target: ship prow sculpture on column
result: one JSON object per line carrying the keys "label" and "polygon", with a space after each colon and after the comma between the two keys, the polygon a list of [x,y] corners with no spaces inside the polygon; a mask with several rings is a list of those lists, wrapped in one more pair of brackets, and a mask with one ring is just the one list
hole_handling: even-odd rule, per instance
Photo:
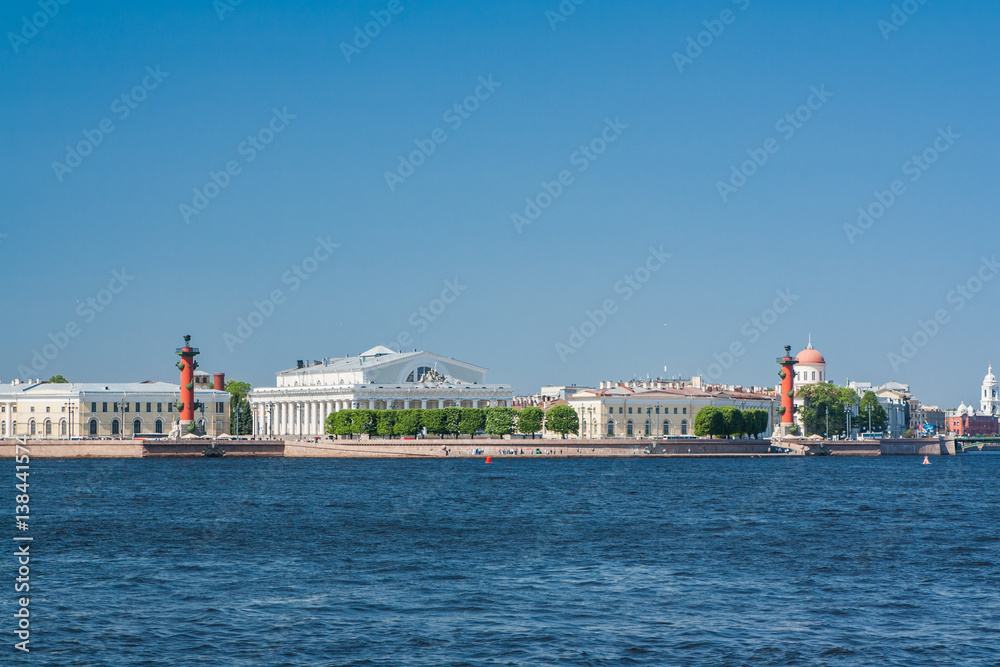
{"label": "ship prow sculpture on column", "polygon": [[190,346],[191,335],[184,335],[185,346],[177,349],[176,353],[182,359],[176,364],[181,373],[180,394],[180,400],[173,405],[178,412],[180,416],[175,420],[168,439],[179,439],[186,436],[196,436],[200,437],[205,435],[205,428],[195,421],[195,411],[201,408],[201,404],[194,399],[194,372],[199,365],[195,358],[201,352],[196,348]]}

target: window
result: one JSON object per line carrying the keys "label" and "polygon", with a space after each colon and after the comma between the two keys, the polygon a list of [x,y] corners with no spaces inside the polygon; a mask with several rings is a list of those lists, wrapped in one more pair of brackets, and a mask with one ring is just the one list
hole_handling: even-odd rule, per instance
{"label": "window", "polygon": [[224,413],[224,403],[222,402],[218,402],[216,406],[216,412],[220,414]]}
{"label": "window", "polygon": [[92,419],[89,424],[89,434],[92,436],[96,436],[98,433],[98,422],[96,419]]}
{"label": "window", "polygon": [[50,406],[46,406],[46,413],[52,412]]}
{"label": "window", "polygon": [[675,407],[673,409],[673,414],[678,414],[678,409],[679,408]]}
{"label": "window", "polygon": [[112,435],[119,435],[120,433],[120,424],[118,420],[114,419],[112,422]]}
{"label": "window", "polygon": [[[687,414],[687,410],[689,410],[685,407],[684,409],[683,407],[683,414]],[[675,415],[676,413],[676,408],[675,410]]]}
{"label": "window", "polygon": [[36,425],[34,420],[30,420],[32,421],[29,421],[29,435],[35,435],[36,431]]}
{"label": "window", "polygon": [[119,404],[118,402],[114,402],[113,407],[113,412],[117,413],[118,411],[119,413]]}
{"label": "window", "polygon": [[140,403],[137,402],[135,405],[135,409],[136,413],[140,413],[141,412],[141,408]]}
{"label": "window", "polygon": [[52,435],[52,424],[50,420],[46,420],[44,423],[44,433],[47,437]]}
{"label": "window", "polygon": [[607,435],[612,437],[615,433],[615,423],[613,419],[609,419],[607,423]]}
{"label": "window", "polygon": [[627,422],[626,428],[626,432],[628,436],[633,436],[634,434],[634,424],[631,420]]}
{"label": "window", "polygon": [[172,413],[173,411],[173,404],[172,402],[168,402],[168,413]]}
{"label": "window", "polygon": [[105,414],[108,410],[108,404],[107,402],[103,402],[102,412],[105,412]]}
{"label": "window", "polygon": [[130,403],[128,402],[123,402],[123,412],[128,413],[130,410]]}
{"label": "window", "polygon": [[35,406],[31,406],[30,408],[30,412],[34,413],[35,411]]}
{"label": "window", "polygon": [[142,433],[142,423],[138,418],[133,421],[133,434],[138,435]]}
{"label": "window", "polygon": [[645,423],[645,435],[647,436],[651,436],[652,434],[652,425],[651,423],[648,419]]}
{"label": "window", "polygon": [[631,414],[633,414],[633,408],[631,407],[628,408],[628,413]]}
{"label": "window", "polygon": [[147,402],[146,405],[146,412],[148,413],[152,412],[151,405],[153,405],[149,402]]}
{"label": "window", "polygon": [[6,421],[2,421],[1,423],[0,421],[0,435],[6,435]]}
{"label": "window", "polygon": [[660,408],[658,405],[655,409],[655,414],[660,414]]}
{"label": "window", "polygon": [[664,436],[669,435],[670,422],[668,420],[664,420],[662,426],[662,433]]}
{"label": "window", "polygon": [[158,419],[157,419],[155,423],[155,433],[160,434],[164,433],[163,432],[163,424],[162,420]]}
{"label": "window", "polygon": [[681,424],[681,435],[687,435],[688,433],[688,424],[686,420],[683,420]]}
{"label": "window", "polygon": [[95,402],[91,402],[91,410],[89,410],[93,413],[96,413],[97,411],[97,403]]}
{"label": "window", "polygon": [[162,402],[158,402],[157,405],[157,410],[156,408],[157,413],[162,413]]}
{"label": "window", "polygon": [[61,420],[60,423],[60,435],[62,436],[66,436],[67,434],[67,423],[65,420]]}

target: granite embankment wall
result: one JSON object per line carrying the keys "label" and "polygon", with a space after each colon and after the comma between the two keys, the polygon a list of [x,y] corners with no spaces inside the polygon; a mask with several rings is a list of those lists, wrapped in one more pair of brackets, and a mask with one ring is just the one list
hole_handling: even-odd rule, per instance
{"label": "granite embankment wall", "polygon": [[[631,456],[759,456],[768,454],[771,440],[696,440],[657,441],[610,439],[578,440],[577,439],[483,438],[428,438],[417,440],[391,440],[368,438],[309,441],[218,440],[215,445],[222,449],[227,457],[282,457],[307,458],[334,457],[413,457],[424,458],[484,456],[614,457]],[[29,440],[27,445],[33,458],[141,458],[202,457],[212,440],[172,441],[85,441]],[[873,456],[896,455],[928,456],[955,454],[954,440],[949,438],[844,442],[801,441],[816,453],[823,448],[834,456]],[[2,440],[0,444],[0,457],[12,458],[15,454],[15,440]]]}
{"label": "granite embankment wall", "polygon": [[[84,441],[28,440],[26,445],[32,458],[132,458],[155,457],[201,457],[212,440],[199,440],[177,441]],[[280,441],[236,441],[218,440],[216,444],[225,450],[227,456],[283,456],[284,443]],[[0,444],[0,457],[10,458],[15,456],[16,440],[2,440]]]}
{"label": "granite embankment wall", "polygon": [[770,444],[769,440],[731,440],[727,441],[691,440],[672,442],[606,440],[534,439],[443,438],[439,439],[399,440],[359,439],[311,442],[289,440],[285,442],[285,457],[425,457],[514,456],[535,457],[539,456],[590,457],[645,456],[647,447],[651,455],[704,456],[741,456],[767,454]]}

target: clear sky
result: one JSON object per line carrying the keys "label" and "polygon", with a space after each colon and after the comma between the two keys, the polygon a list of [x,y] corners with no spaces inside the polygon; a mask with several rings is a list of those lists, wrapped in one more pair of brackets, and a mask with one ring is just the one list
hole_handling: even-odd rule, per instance
{"label": "clear sky", "polygon": [[[782,345],[803,348],[810,333],[834,380],[907,381],[922,401],[947,407],[975,400],[988,362],[1000,363],[996,172],[1000,11],[995,2],[896,2],[849,1],[545,2],[267,2],[263,0],[119,3],[11,0],[0,7],[2,92],[0,257],[5,267],[2,380],[60,373],[75,381],[175,379],[173,351],[188,332],[202,351],[202,368],[261,385],[298,360],[355,354],[377,344],[431,351],[488,367],[487,379],[532,394],[542,385],[701,373],[726,384],[774,384]],[[859,206],[875,215],[858,225]]]}

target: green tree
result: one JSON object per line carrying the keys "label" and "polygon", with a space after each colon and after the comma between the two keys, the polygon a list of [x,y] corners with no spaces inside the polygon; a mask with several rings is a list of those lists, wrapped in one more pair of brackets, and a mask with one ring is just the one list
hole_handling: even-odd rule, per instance
{"label": "green tree", "polygon": [[351,432],[357,434],[363,434],[374,435],[377,427],[376,418],[376,410],[360,409],[358,410],[352,410],[351,419]]}
{"label": "green tree", "polygon": [[484,409],[474,408],[462,408],[459,432],[463,434],[467,434],[473,437],[479,431],[485,429],[486,419],[486,415]]}
{"label": "green tree", "polygon": [[[838,387],[831,382],[803,386],[797,393],[805,401],[800,414],[804,423],[806,435],[812,434],[827,435],[831,436],[840,433],[846,433],[846,421],[845,406],[854,413],[858,403],[857,392],[848,388]],[[829,419],[829,431],[827,431],[827,419]]]}
{"label": "green tree", "polygon": [[754,409],[749,411],[749,419],[752,425],[751,430],[748,434],[757,438],[768,429],[769,415],[767,411],[762,409]]}
{"label": "green tree", "polygon": [[546,414],[545,423],[546,429],[552,432],[558,433],[563,437],[570,433],[574,434],[578,434],[579,430],[579,418],[575,410],[571,407],[567,405],[558,405],[549,409]]}
{"label": "green tree", "polygon": [[485,430],[487,434],[494,435],[506,435],[514,432],[516,421],[516,410],[508,407],[495,407],[486,409],[486,419]]}
{"label": "green tree", "polygon": [[58,374],[51,377],[48,381],[48,383],[57,384],[65,384],[70,382],[62,375]]}
{"label": "green tree", "polygon": [[423,424],[426,429],[428,434],[441,435],[447,433],[447,425],[445,413],[443,409],[428,409],[423,411]]}
{"label": "green tree", "polygon": [[392,436],[394,433],[394,425],[396,421],[397,411],[391,410],[380,410],[376,412],[376,434],[380,436]]}
{"label": "green tree", "polygon": [[330,414],[327,418],[326,423],[326,433],[338,435],[351,435],[353,432],[353,410],[345,409]]}
{"label": "green tree", "polygon": [[694,429],[694,434],[699,437],[710,436],[723,436],[727,433],[725,415],[720,408],[712,406],[707,406],[699,410],[695,418]]}
{"label": "green tree", "polygon": [[517,420],[518,431],[523,434],[534,434],[542,430],[545,414],[541,408],[534,406],[529,406],[520,410]]}
{"label": "green tree", "polygon": [[[858,426],[863,430],[867,432],[878,433],[885,431],[888,423],[888,416],[886,410],[879,402],[874,392],[869,390],[865,392],[860,401],[858,412]],[[869,415],[870,417],[870,430],[869,427]]]}
{"label": "green tree", "polygon": [[253,386],[246,382],[232,380],[228,380],[224,389],[231,394],[231,434],[236,435],[251,435],[253,427],[251,410],[248,396]]}
{"label": "green tree", "polygon": [[727,437],[732,436],[737,436],[743,432],[743,414],[739,409],[733,406],[724,406],[719,409],[723,416],[724,420],[724,431],[723,435]]}
{"label": "green tree", "polygon": [[912,429],[908,429],[904,432],[903,437],[908,439],[913,438],[915,438],[915,433]]}
{"label": "green tree", "polygon": [[457,407],[448,407],[443,409],[445,426],[445,433],[451,435],[457,436],[460,432],[461,414],[461,408]]}
{"label": "green tree", "polygon": [[420,432],[422,425],[422,410],[414,409],[406,409],[399,412],[394,425],[394,434],[402,436],[413,436]]}

